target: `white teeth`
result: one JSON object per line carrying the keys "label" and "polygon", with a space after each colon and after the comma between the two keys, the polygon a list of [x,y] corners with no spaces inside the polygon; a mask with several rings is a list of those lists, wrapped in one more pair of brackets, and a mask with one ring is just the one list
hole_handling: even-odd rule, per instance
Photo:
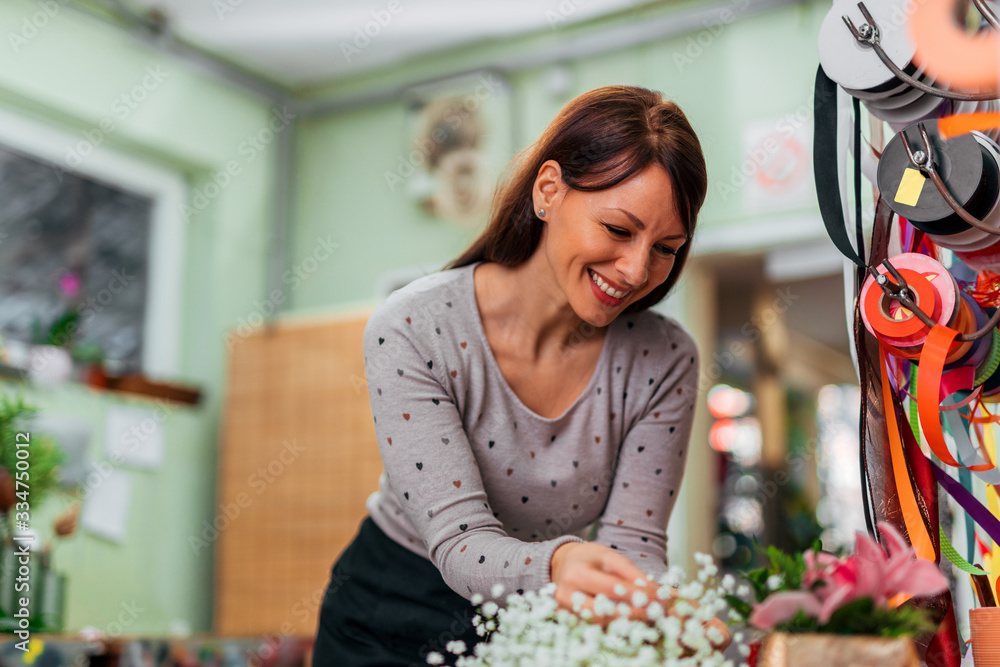
{"label": "white teeth", "polygon": [[626,291],[624,292],[610,287],[603,279],[591,270],[588,270],[589,274],[594,282],[595,282],[602,291],[616,299],[622,299],[631,292]]}

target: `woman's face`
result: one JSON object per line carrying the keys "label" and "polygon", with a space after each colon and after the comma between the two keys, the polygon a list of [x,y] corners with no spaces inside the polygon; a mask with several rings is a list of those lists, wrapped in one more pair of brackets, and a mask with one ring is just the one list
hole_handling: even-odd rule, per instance
{"label": "woman's face", "polygon": [[666,280],[674,264],[676,251],[686,242],[685,228],[677,212],[670,178],[660,165],[653,164],[610,189],[593,192],[584,192],[571,189],[563,182],[558,162],[550,160],[543,164],[536,179],[533,194],[535,210],[545,209],[546,229],[542,243],[555,277],[577,315],[583,320],[598,327],[608,324],[630,304],[641,299]]}

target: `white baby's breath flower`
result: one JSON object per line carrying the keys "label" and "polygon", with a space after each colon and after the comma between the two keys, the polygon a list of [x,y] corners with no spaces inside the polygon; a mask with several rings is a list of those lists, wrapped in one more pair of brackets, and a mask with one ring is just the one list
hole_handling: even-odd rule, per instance
{"label": "white baby's breath flower", "polygon": [[701,552],[696,552],[694,555],[694,560],[700,565],[705,565],[712,564],[713,560],[711,555]]}
{"label": "white baby's breath flower", "polygon": [[623,596],[626,594],[627,590],[623,584],[619,583],[615,585],[613,590],[615,594],[619,596]]}
{"label": "white baby's breath flower", "polygon": [[492,587],[491,592],[493,597],[498,598],[503,594],[505,589],[502,583],[497,583]]}
{"label": "white baby's breath flower", "polygon": [[491,601],[487,601],[483,606],[482,609],[484,617],[490,618],[494,617],[497,613],[499,608],[497,604]]}
{"label": "white baby's breath flower", "polygon": [[[478,635],[490,640],[476,644],[474,655],[461,656],[456,663],[461,667],[513,666],[534,667],[560,666],[577,667],[584,665],[634,667],[731,667],[711,641],[723,636],[718,630],[708,631],[703,623],[715,610],[726,609],[723,590],[716,587],[711,558],[704,555],[697,557],[701,567],[696,581],[690,582],[680,568],[674,566],[663,576],[649,578],[658,587],[658,600],[650,601],[652,588],[631,594],[632,605],[597,594],[592,609],[582,609],[581,595],[570,596],[576,612],[563,608],[555,601],[555,585],[548,585],[539,590],[507,596],[507,607],[495,610],[485,603],[473,621]],[[633,620],[627,617],[633,607],[646,608],[647,620]],[[622,614],[603,625],[591,621],[596,616],[614,616],[616,612]],[[615,587],[615,595],[625,597],[628,589]],[[677,586],[693,596],[689,598],[680,597]],[[496,617],[484,622],[480,615],[489,616],[494,612]],[[447,648],[458,648],[452,642]]]}
{"label": "white baby's breath flower", "polygon": [[479,593],[474,593],[470,599],[472,604],[477,606],[481,604],[484,600],[483,596]]}
{"label": "white baby's breath flower", "polygon": [[647,585],[647,581],[645,579],[641,578],[637,578],[634,580],[634,584],[639,587],[644,587]]}
{"label": "white baby's breath flower", "polygon": [[571,596],[571,601],[572,607],[574,611],[580,611],[586,599],[586,595],[580,591],[575,591]]}
{"label": "white baby's breath flower", "polygon": [[446,650],[450,653],[457,655],[464,653],[467,649],[465,642],[461,640],[454,640],[446,643]]}
{"label": "white baby's breath flower", "polygon": [[442,654],[437,652],[432,651],[427,654],[426,659],[427,663],[433,665],[440,665],[444,663],[444,658]]}
{"label": "white baby's breath flower", "polygon": [[727,574],[723,576],[721,584],[722,589],[726,592],[733,592],[735,585],[735,579],[732,574]]}
{"label": "white baby's breath flower", "polygon": [[767,586],[771,590],[775,590],[781,586],[783,579],[782,575],[776,574],[768,577],[766,581]]}
{"label": "white baby's breath flower", "polygon": [[752,593],[752,589],[746,584],[740,584],[736,590],[736,595],[742,598],[749,597]]}
{"label": "white baby's breath flower", "polygon": [[746,645],[745,644],[741,644],[738,648],[739,653],[744,657],[749,656],[750,652],[750,648]]}

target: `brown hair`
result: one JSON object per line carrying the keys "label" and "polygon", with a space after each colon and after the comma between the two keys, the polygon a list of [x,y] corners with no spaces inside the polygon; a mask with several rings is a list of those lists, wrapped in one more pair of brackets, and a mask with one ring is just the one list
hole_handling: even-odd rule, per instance
{"label": "brown hair", "polygon": [[540,242],[544,224],[535,214],[532,197],[533,185],[542,164],[551,158],[560,164],[563,181],[571,188],[580,191],[597,191],[610,188],[655,162],[663,167],[671,179],[677,210],[689,240],[678,251],[673,268],[665,281],[640,300],[628,306],[622,313],[644,310],[662,300],[675,284],[686,263],[698,214],[707,193],[707,172],[700,143],[686,117],[676,104],[663,98],[661,93],[641,87],[618,85],[591,90],[570,101],[535,142],[516,156],[507,167],[505,176],[495,192],[491,214],[486,229],[460,256],[444,267],[449,270],[484,260],[514,267],[529,259]]}

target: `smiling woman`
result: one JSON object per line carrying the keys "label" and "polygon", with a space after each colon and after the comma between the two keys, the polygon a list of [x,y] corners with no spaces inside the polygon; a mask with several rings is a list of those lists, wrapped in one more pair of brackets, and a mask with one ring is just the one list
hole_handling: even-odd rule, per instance
{"label": "smiling woman", "polygon": [[467,251],[439,272],[424,276],[393,292],[369,319],[364,335],[365,365],[374,424],[385,469],[358,534],[334,566],[321,611],[313,665],[409,665],[459,639],[474,645],[470,600],[478,593],[502,605],[501,590],[523,592],[556,582],[556,601],[568,608],[575,593],[590,610],[598,593],[628,604],[642,579],[666,572],[666,528],[680,486],[697,395],[698,354],[692,338],[680,324],[648,309],[669,293],[684,266],[708,182],[700,145],[681,109],[650,89],[613,85],[586,93],[567,104],[538,141],[520,155],[496,196],[489,226]]}

